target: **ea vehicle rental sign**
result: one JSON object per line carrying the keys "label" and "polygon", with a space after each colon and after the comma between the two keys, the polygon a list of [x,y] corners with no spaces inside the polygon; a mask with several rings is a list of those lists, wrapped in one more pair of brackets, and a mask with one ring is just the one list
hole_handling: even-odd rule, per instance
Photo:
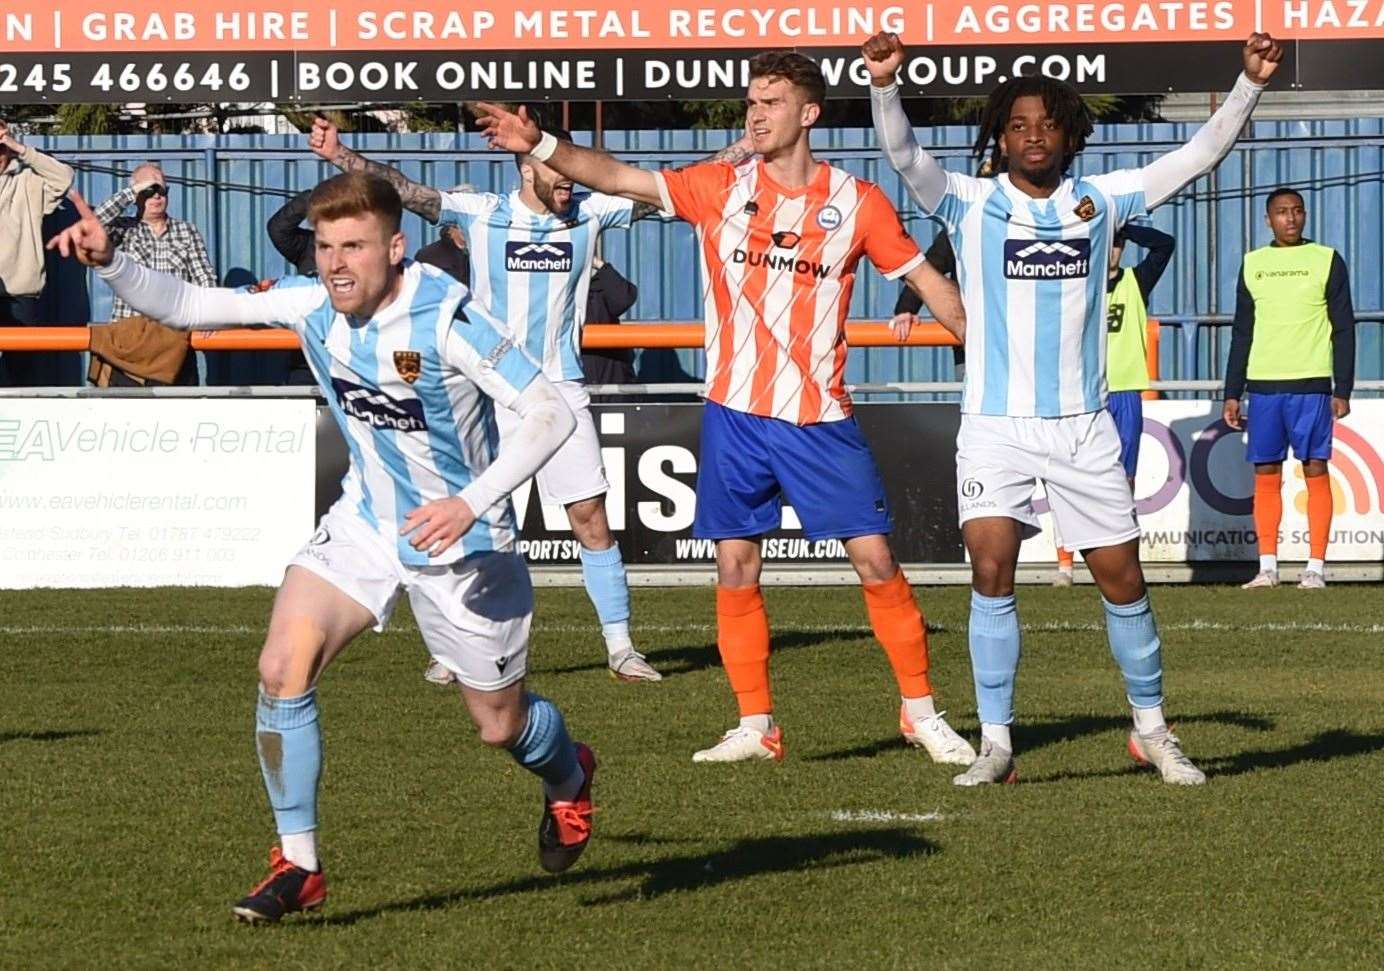
{"label": "ea vehicle rental sign", "polygon": [[1088,92],[1145,93],[1224,90],[1234,78],[1238,47],[1252,31],[1267,31],[1289,43],[1276,86],[1315,89],[1384,87],[1384,62],[1368,45],[1384,36],[1384,0],[1056,0],[1052,2],[816,2],[746,4],[735,0],[657,3],[605,0],[601,3],[423,0],[402,4],[347,0],[329,4],[254,0],[107,2],[103,0],[19,0],[0,9],[0,103],[79,102],[370,101],[552,100],[736,98],[744,93],[748,57],[768,48],[797,48],[820,60],[833,96],[862,96],[869,79],[858,54],[862,40],[881,29],[899,33],[912,55],[901,80],[907,93],[922,96],[976,95],[1012,75],[1043,73],[1073,81]]}

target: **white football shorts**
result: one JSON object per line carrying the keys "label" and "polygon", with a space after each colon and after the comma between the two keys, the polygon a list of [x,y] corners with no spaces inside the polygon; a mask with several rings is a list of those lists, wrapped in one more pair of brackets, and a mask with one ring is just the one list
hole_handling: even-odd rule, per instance
{"label": "white football shorts", "polygon": [[339,501],[324,515],[315,534],[289,564],[310,570],[368,609],[376,619],[375,630],[384,631],[400,591],[406,591],[425,644],[431,655],[469,687],[488,691],[503,688],[525,677],[533,601],[531,580],[523,558],[513,551],[484,553],[444,566],[416,567],[400,564],[396,551]]}
{"label": "white football shorts", "polygon": [[963,414],[957,441],[958,502],[961,523],[983,517],[1006,517],[1022,523],[1026,538],[1041,531],[1033,500],[1036,485],[1041,479],[1051,508],[1058,541],[1068,549],[1085,550],[1117,545],[1140,536],[1133,497],[1120,460],[1120,438],[1108,410],[1058,418],[1016,417]]}
{"label": "white football shorts", "polygon": [[[577,381],[557,381],[553,383],[576,416],[576,430],[535,476],[541,500],[550,504],[565,505],[608,493],[609,486],[604,469],[600,445],[590,407],[590,398],[584,386]],[[514,433],[519,424],[519,416],[512,411],[496,406],[496,417],[501,437],[501,449],[505,437]]]}

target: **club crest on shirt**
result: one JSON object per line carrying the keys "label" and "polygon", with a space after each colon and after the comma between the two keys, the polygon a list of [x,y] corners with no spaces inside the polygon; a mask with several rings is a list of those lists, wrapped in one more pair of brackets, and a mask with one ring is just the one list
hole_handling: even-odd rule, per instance
{"label": "club crest on shirt", "polygon": [[1083,196],[1073,211],[1081,220],[1089,222],[1096,216],[1097,212],[1095,204],[1089,195]]}
{"label": "club crest on shirt", "polygon": [[396,369],[401,379],[408,384],[412,385],[421,376],[421,352],[408,350],[410,351],[393,351],[393,358]]}
{"label": "club crest on shirt", "polygon": [[827,230],[833,230],[839,227],[843,220],[843,216],[840,210],[833,205],[826,205],[819,210],[816,215],[816,220],[820,228]]}

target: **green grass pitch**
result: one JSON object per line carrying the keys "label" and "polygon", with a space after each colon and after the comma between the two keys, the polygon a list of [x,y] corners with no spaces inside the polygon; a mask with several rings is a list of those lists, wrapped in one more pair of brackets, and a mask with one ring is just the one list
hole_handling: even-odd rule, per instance
{"label": "green grass pitch", "polygon": [[[669,677],[660,685],[618,685],[607,679],[593,613],[581,589],[539,590],[529,684],[559,702],[574,733],[598,751],[596,837],[579,865],[561,878],[542,875],[534,851],[540,794],[536,781],[476,740],[456,693],[423,682],[424,653],[406,607],[385,635],[365,635],[326,675],[319,690],[326,747],[320,837],[331,893],[323,915],[259,929],[234,924],[229,906],[263,874],[273,833],[252,743],[256,656],[271,599],[266,589],[0,593],[0,966],[6,967],[987,968],[1381,967],[1384,945],[1384,596],[1378,586],[1338,586],[1321,593],[1174,587],[1153,592],[1164,635],[1168,710],[1187,751],[1211,776],[1204,789],[1176,789],[1133,767],[1122,746],[1128,719],[1092,589],[1020,591],[1025,653],[1018,686],[1018,786],[966,791],[897,737],[895,687],[855,589],[770,588],[766,593],[775,637],[774,688],[789,755],[782,765],[693,766],[689,756],[733,723],[733,703],[715,655],[710,589],[636,590],[637,640]],[[922,589],[939,700],[955,726],[973,738],[977,728],[965,640],[966,590]]]}

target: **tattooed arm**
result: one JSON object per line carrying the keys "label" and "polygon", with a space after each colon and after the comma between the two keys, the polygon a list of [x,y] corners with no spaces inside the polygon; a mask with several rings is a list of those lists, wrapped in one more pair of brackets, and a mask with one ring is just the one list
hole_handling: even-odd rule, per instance
{"label": "tattooed arm", "polygon": [[360,171],[382,178],[391,183],[398,192],[405,208],[434,223],[441,217],[441,194],[437,189],[415,182],[393,167],[366,158],[341,144],[337,127],[331,122],[320,116],[314,120],[313,128],[309,135],[309,144],[313,152],[345,172]]}
{"label": "tattooed arm", "polygon": [[[722,162],[735,166],[755,155],[749,136],[745,135],[738,140],[710,156],[689,164],[704,164]],[[636,221],[658,213],[659,206],[644,202],[638,202],[633,206],[631,220]]]}

